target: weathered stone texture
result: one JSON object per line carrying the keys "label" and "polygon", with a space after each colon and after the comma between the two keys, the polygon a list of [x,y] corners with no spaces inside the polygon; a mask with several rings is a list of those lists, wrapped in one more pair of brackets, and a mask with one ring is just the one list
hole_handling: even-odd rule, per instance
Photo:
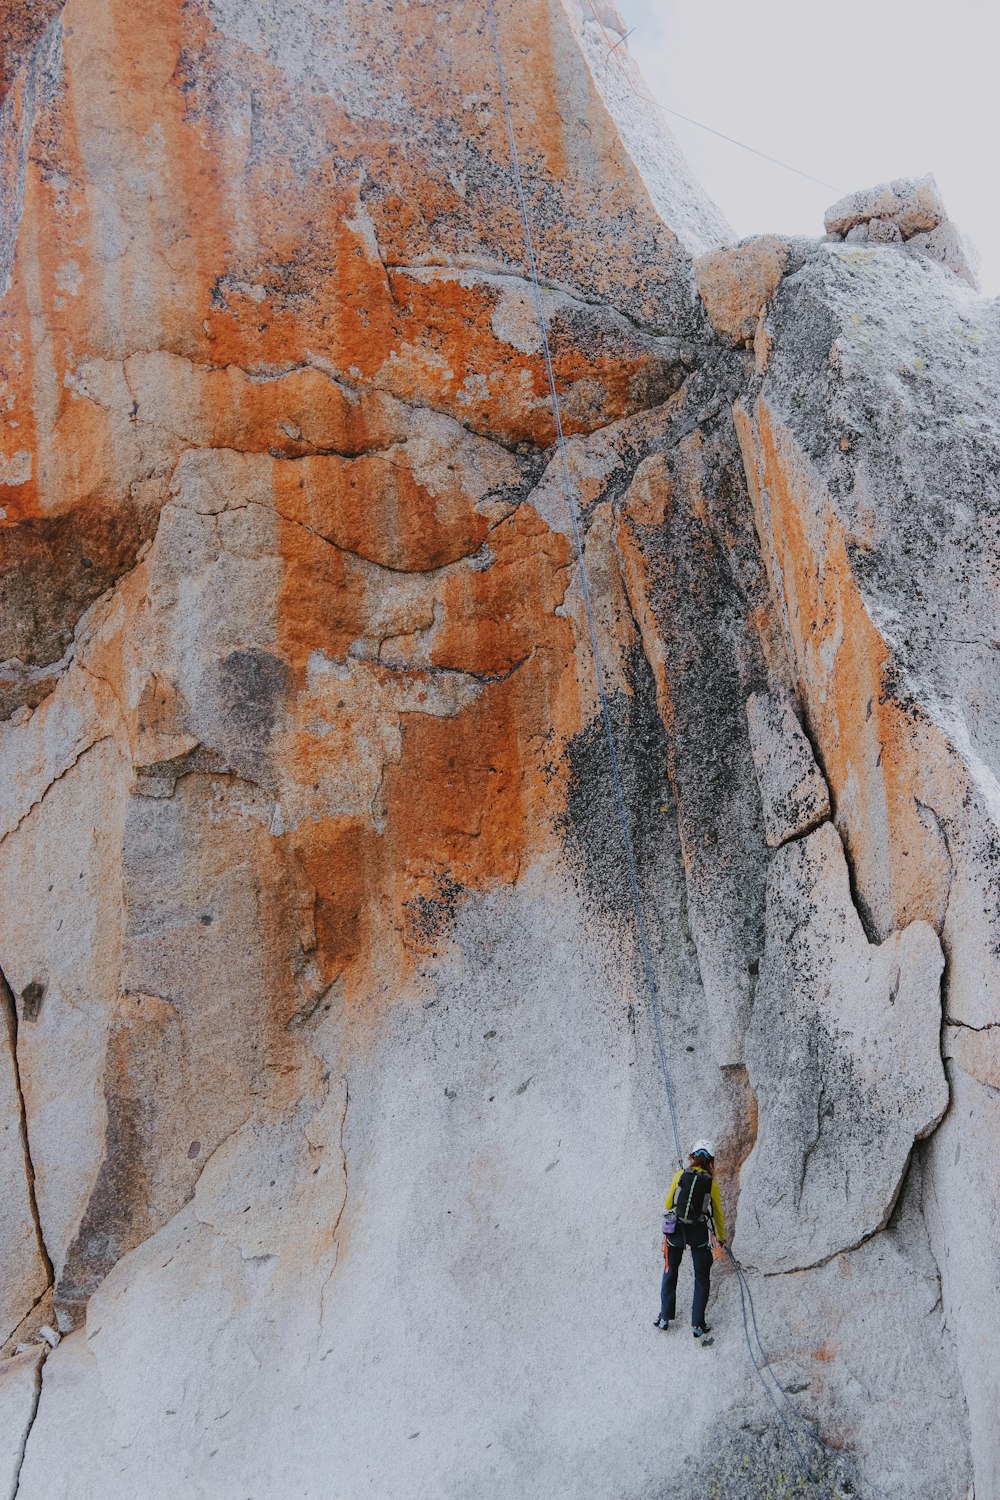
{"label": "weathered stone texture", "polygon": [[865,191],[849,194],[826,211],[824,223],[827,233],[844,236],[857,226],[875,220],[890,221],[896,225],[902,238],[908,238],[917,233],[933,231],[947,216],[934,178],[929,175],[920,178],[900,178]]}
{"label": "weathered stone texture", "polygon": [[972,243],[953,222],[947,221],[932,231],[912,236],[907,243],[908,250],[922,254],[942,264],[974,289],[979,290],[979,279],[978,275],[980,260],[978,252]]}
{"label": "weathered stone texture", "polygon": [[[850,858],[856,900],[872,935],[882,939],[914,920],[928,921],[940,935],[947,962],[943,994],[945,1017],[972,1028],[990,1028],[998,1018],[996,873],[1000,865],[995,733],[996,667],[982,627],[993,611],[997,516],[996,477],[1000,467],[993,389],[999,369],[995,310],[931,268],[884,248],[826,246],[778,291],[768,323],[773,349],[766,377],[737,414],[760,533],[810,733],[829,781],[835,819]],[[978,1333],[957,1317],[956,1279],[944,1296],[956,1329],[964,1384],[979,1391]],[[987,1187],[981,1212],[963,1220],[963,1244],[985,1260],[991,1255],[994,1192]],[[1000,1327],[1000,1299],[992,1284],[980,1284],[977,1329]],[[972,1448],[988,1491],[996,1462],[993,1443],[979,1424]],[[962,1064],[988,1084],[993,1064],[989,1048],[961,1047]],[[949,1113],[947,1134],[983,1136],[981,1119]],[[944,1156],[931,1151],[929,1191],[943,1195]],[[946,1216],[935,1241],[939,1259],[959,1220]]]}
{"label": "weathered stone texture", "polygon": [[[0,1402],[18,1500],[132,1500],[135,1495],[623,1498],[689,1500],[789,1490],[788,1443],[743,1357],[738,1285],[720,1267],[713,1316],[726,1347],[711,1383],[689,1338],[652,1336],[659,1202],[673,1153],[574,540],[485,7],[256,0],[67,0],[63,7],[0,4],[0,716],[0,965],[11,986],[17,1067],[0,1068],[5,1322],[30,1334],[49,1308],[67,1335],[50,1354],[0,1364]],[[996,1073],[1000,735],[989,624],[995,607],[998,332],[994,313],[926,256],[956,264],[951,228],[923,183],[844,208],[845,243],[733,239],[642,94],[615,6],[582,0],[512,0],[496,9],[602,668],[683,1142],[715,1136],[727,1211],[750,1260],[775,1370],[832,1448],[814,1462],[833,1484],[946,1500],[991,1483],[997,1452],[982,1331],[970,1312],[974,1257],[995,1254],[996,1194],[985,1188],[961,1248],[952,1152],[986,1162]],[[1000,1323],[993,1284],[976,1289],[987,1329]],[[957,1104],[949,1113],[940,1044],[941,1020]]]}
{"label": "weathered stone texture", "polygon": [[767,693],[754,693],[747,699],[746,710],[751,746],[761,798],[767,844],[774,848],[808,831],[830,815],[830,805],[826,782],[815,762],[812,750],[790,702]]}
{"label": "weathered stone texture", "polygon": [[694,263],[697,288],[715,332],[734,345],[749,345],[752,341],[760,315],[784,275],[789,259],[789,244],[774,236],[758,236],[733,249],[726,248],[699,258]]}

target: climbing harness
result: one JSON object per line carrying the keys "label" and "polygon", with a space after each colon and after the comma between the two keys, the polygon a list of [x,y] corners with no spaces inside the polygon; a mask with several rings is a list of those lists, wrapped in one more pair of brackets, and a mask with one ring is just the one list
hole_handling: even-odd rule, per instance
{"label": "climbing harness", "polygon": [[[674,1093],[663,1034],[660,999],[649,934],[642,902],[634,847],[629,825],[623,781],[599,647],[588,572],[584,552],[578,500],[571,471],[553,365],[532,230],[515,137],[506,74],[502,59],[494,0],[485,2],[511,159],[513,181],[518,202],[533,301],[541,342],[568,512],[601,713],[610,764],[643,973],[653,1019],[660,1067],[668,1104],[677,1162],[683,1164]],[[803,1453],[774,1391],[779,1393],[785,1406],[825,1452],[829,1446],[805,1424],[778,1382],[760,1338],[752,1296],[744,1270],[728,1247],[724,1248],[737,1275],[746,1344],[756,1376],[772,1404],[805,1479],[822,1500],[823,1493]],[[751,1321],[762,1360],[756,1358],[750,1332]],[[763,1373],[766,1367],[774,1389]]]}

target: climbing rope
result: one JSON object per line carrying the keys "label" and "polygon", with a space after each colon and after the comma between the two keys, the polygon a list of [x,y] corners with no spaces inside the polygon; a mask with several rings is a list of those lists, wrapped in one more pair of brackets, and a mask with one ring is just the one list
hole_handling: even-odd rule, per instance
{"label": "climbing rope", "polygon": [[[635,96],[650,108],[679,119],[791,173],[844,196],[844,189],[817,177],[763,151],[656,100],[648,92],[637,88],[618,53],[618,49],[635,28],[621,37],[609,47],[605,61],[613,55],[625,82]],[[588,0],[588,4],[606,40],[611,41],[608,32],[592,0]]]}
{"label": "climbing rope", "polygon": [[[764,1366],[758,1363],[750,1336],[747,1307],[749,1301],[755,1332],[757,1325],[750,1289],[743,1269],[727,1245],[726,1252],[737,1276],[740,1296],[744,1336],[754,1371],[784,1430],[803,1475],[814,1493],[822,1499],[823,1493],[806,1460],[785,1415],[764,1375]],[[777,1386],[777,1381],[772,1372],[761,1345],[761,1355]],[[779,1390],[787,1405],[787,1396],[779,1385]]]}
{"label": "climbing rope", "polygon": [[[677,1160],[683,1162],[673,1086],[664,1042],[659,989],[641,894],[637,866],[596,627],[588,569],[586,565],[578,499],[569,460],[549,340],[540,279],[516,140],[493,0],[485,1],[510,152],[513,178],[519,209],[535,313],[540,335],[565,494],[602,719],[608,751],[642,967],[654,1024],[659,1062],[666,1094]],[[727,1245],[727,1254],[738,1278],[745,1339],[754,1371],[777,1415],[805,1479],[822,1500],[822,1493],[770,1384],[764,1376],[765,1366],[787,1407],[801,1421],[775,1377],[760,1338],[752,1297],[745,1273]],[[756,1357],[750,1333],[751,1319],[760,1350],[762,1364]],[[817,1435],[811,1434],[823,1449],[827,1447]]]}
{"label": "climbing rope", "polygon": [[[745,1338],[752,1362],[762,1382],[764,1369],[769,1374],[775,1390],[790,1415],[816,1447],[840,1465],[846,1465],[853,1470],[855,1482],[863,1489],[882,1500],[890,1500],[890,1496],[870,1479],[864,1477],[855,1459],[843,1450],[835,1449],[823,1439],[813,1425],[796,1409],[774,1373],[771,1358],[760,1335],[751,1289],[745,1271],[727,1245],[726,1252],[738,1277]],[[765,1387],[792,1445],[798,1454],[798,1447],[770,1389]],[[754,1355],[747,1319],[748,1306],[754,1336],[760,1353],[760,1365]],[[800,1464],[816,1490],[816,1483],[800,1453]]]}
{"label": "climbing rope", "polygon": [[488,17],[511,156],[514,183],[519,206],[533,298],[541,340],[569,516],[603,725],[609,754],[618,815],[644,977],[653,1018],[660,1065],[667,1097],[677,1160],[683,1162],[674,1095],[663,1034],[659,993],[651,945],[641,897],[635,852],[628,819],[623,779],[615,739],[595,622],[589,576],[585,560],[579,507],[570,467],[555,378],[532,232],[518,155],[493,0],[486,0]]}

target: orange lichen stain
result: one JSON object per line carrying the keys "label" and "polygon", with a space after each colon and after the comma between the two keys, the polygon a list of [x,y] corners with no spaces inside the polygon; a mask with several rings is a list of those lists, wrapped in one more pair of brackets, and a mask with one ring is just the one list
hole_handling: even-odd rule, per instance
{"label": "orange lichen stain", "polygon": [[[552,746],[580,729],[580,710],[572,624],[555,613],[568,587],[569,542],[547,528],[530,506],[522,505],[490,534],[491,562],[448,567],[443,573],[408,574],[400,608],[414,620],[435,620],[428,664],[387,668],[376,660],[386,601],[371,594],[371,570],[294,525],[280,529],[285,575],[278,615],[282,651],[290,661],[297,686],[295,723],[278,748],[283,773],[296,792],[297,817],[282,840],[315,895],[317,967],[323,984],[340,983],[345,1002],[359,1018],[437,954],[465,893],[515,882],[527,857],[554,845],[554,820],[561,794]],[[315,601],[328,585],[310,586],[307,575],[322,562],[316,548],[342,559],[335,587],[340,630],[326,633]],[[344,645],[353,630],[353,651]]]}
{"label": "orange lichen stain", "polygon": [[358,457],[371,449],[384,449],[407,438],[408,429],[404,411],[389,397],[375,391],[359,390],[315,367],[295,368],[266,377],[252,377],[236,366],[212,368],[163,351],[136,355],[125,363],[124,372],[141,422],[168,422],[171,430],[192,446],[229,448],[244,452],[268,452],[290,458],[328,452],[344,458]]}
{"label": "orange lichen stain", "polygon": [[[513,349],[490,325],[504,288],[483,275],[450,272],[455,259],[518,274],[521,238],[492,62],[477,36],[442,49],[417,9],[397,11],[375,29],[361,7],[343,30],[361,58],[386,45],[400,59],[402,86],[414,112],[412,140],[391,109],[352,119],[336,95],[297,93],[275,60],[214,28],[206,7],[111,0],[82,25],[64,25],[60,85],[36,102],[11,287],[2,309],[9,353],[2,399],[13,445],[5,457],[32,454],[32,476],[2,489],[9,521],[72,508],[83,498],[124,505],[130,486],[154,467],[140,424],[150,422],[193,442],[218,441],[296,456],[324,443],[312,410],[282,412],[264,383],[252,390],[242,372],[271,376],[316,359],[353,381],[448,411],[476,430],[548,444],[553,436],[542,356]],[[539,254],[557,264],[582,264],[571,213],[597,143],[618,167],[606,187],[610,213],[635,214],[635,184],[605,112],[589,92],[586,162],[577,135],[567,137],[563,93],[569,82],[548,14],[532,10],[506,19],[502,46],[521,66],[515,126],[533,181],[560,193],[564,211],[539,216]],[[583,308],[561,323],[557,307],[552,322],[553,350],[568,432],[589,431],[659,398],[672,377],[628,330],[576,327]],[[171,352],[217,373],[172,428],[172,389],[152,386],[108,410],[81,392],[78,375],[87,360],[121,361],[146,350]],[[456,128],[505,184],[500,202],[444,162],[440,148],[441,91],[453,99]],[[15,134],[25,107],[20,83],[8,101]],[[177,452],[169,446],[156,460],[167,471]],[[292,124],[278,129],[283,106]]]}
{"label": "orange lichen stain", "polygon": [[576,112],[564,103],[551,20],[546,6],[508,8],[504,21],[501,50],[506,70],[515,69],[521,88],[519,119],[514,126],[520,159],[537,163],[536,169],[548,179],[558,180],[566,176],[569,168],[570,144],[567,138],[567,122],[576,118]]}
{"label": "orange lichen stain", "polygon": [[[231,256],[227,273],[215,281],[205,319],[214,365],[274,366],[305,358],[310,348],[321,348],[326,362],[355,381],[448,412],[476,430],[547,446],[555,439],[542,351],[527,355],[498,335],[492,323],[505,289],[470,272],[386,266],[379,256],[361,199],[336,188],[322,200],[323,244],[314,243],[318,226],[303,227],[303,239],[294,243],[263,215],[257,232],[270,231],[284,243],[270,245],[265,269],[239,266]],[[652,404],[674,380],[630,334],[597,325],[586,339],[554,318],[551,346],[556,378],[565,406],[566,431],[588,432],[628,414],[639,404]]]}
{"label": "orange lichen stain", "polygon": [[301,685],[309,653],[317,648],[338,659],[345,657],[353,643],[365,634],[367,611],[362,579],[352,558],[342,550],[324,543],[322,539],[303,526],[283,521],[279,526],[278,542],[285,565],[284,595],[294,594],[294,607],[284,610],[282,616],[283,644],[291,661],[297,682]]}
{"label": "orange lichen stain", "polygon": [[377,883],[384,870],[378,832],[354,819],[333,817],[309,826],[302,835],[290,841],[309,885],[315,892],[315,946],[322,963],[324,981],[330,983],[350,973],[373,948],[381,893]]}
{"label": "orange lichen stain", "polygon": [[[332,95],[295,99],[278,64],[214,28],[205,8],[112,0],[87,23],[64,28],[60,86],[35,106],[12,283],[0,313],[8,356],[0,396],[7,422],[2,472],[16,480],[0,486],[7,522],[72,510],[81,504],[158,507],[182,442],[271,450],[293,458],[325,447],[356,455],[358,426],[342,402],[344,445],[339,442],[333,395],[300,366],[315,361],[353,383],[445,410],[475,430],[548,445],[554,437],[542,354],[522,354],[495,331],[492,318],[510,286],[448,267],[455,251],[438,248],[436,228],[455,245],[455,218],[483,218],[481,195],[470,207],[462,175],[445,169],[420,132],[434,140],[441,101],[413,89],[417,149],[402,149],[399,123],[377,114],[353,121]],[[576,327],[580,309],[562,323],[556,307],[550,331],[567,432],[588,431],[660,398],[673,378],[629,331]],[[578,144],[566,140],[559,58],[548,17],[510,16],[503,47],[526,60],[516,125],[528,162],[571,201],[579,186]],[[408,67],[430,49],[464,132],[510,184],[506,139],[496,111],[495,77],[478,41],[440,53],[416,12],[402,11],[390,21]],[[464,258],[498,270],[517,269],[522,244],[514,199],[508,190]],[[113,403],[88,392],[80,370],[93,361],[129,362]],[[541,255],[580,260],[565,213],[539,225]],[[634,209],[628,170],[607,187],[614,205]],[[15,82],[8,104],[15,134],[24,111],[23,87]],[[192,363],[187,381],[176,371],[160,382],[170,355]],[[295,117],[295,133],[275,130],[282,102]],[[358,45],[368,23],[363,14],[351,18]],[[594,109],[591,128],[610,131],[602,110]],[[253,119],[253,99],[268,101],[260,120]],[[231,98],[218,78],[236,80]],[[301,147],[307,122],[315,141]]]}
{"label": "orange lichen stain", "polygon": [[[39,441],[40,435],[50,436],[66,398],[58,382],[61,372],[53,365],[60,353],[42,313],[46,290],[54,289],[53,272],[60,262],[53,249],[60,227],[60,212],[66,209],[69,193],[55,196],[43,151],[40,160],[33,155],[26,166],[17,253],[11,271],[11,282],[0,309],[0,332],[4,353],[0,392],[4,412],[3,437],[4,469],[9,477],[12,457],[22,451],[31,455],[30,471],[17,486],[6,483],[0,491],[6,526],[46,513],[45,486],[41,463],[46,446]],[[19,79],[10,102],[19,124],[25,109],[24,81]]]}
{"label": "orange lichen stain", "polygon": [[812,1351],[812,1358],[817,1361],[827,1363],[836,1359],[838,1351],[836,1346],[824,1345]]}
{"label": "orange lichen stain", "polygon": [[758,317],[780,282],[788,257],[788,244],[770,234],[752,240],[742,246],[711,252],[694,260],[693,267],[698,291],[714,328],[722,337],[735,344],[747,343],[754,338]]}
{"label": "orange lichen stain", "polygon": [[202,150],[197,130],[184,123],[184,98],[169,82],[181,46],[179,10],[139,0],[137,5],[112,4],[95,11],[84,26],[63,26],[61,86],[36,103],[11,284],[3,305],[5,345],[14,354],[6,368],[5,415],[20,443],[35,455],[31,482],[21,488],[9,517],[55,514],[84,502],[125,504],[130,482],[144,467],[129,424],[127,395],[115,413],[81,397],[77,378],[81,360],[114,359],[150,345],[196,348],[204,341],[198,313],[210,275],[199,268],[221,250],[218,180],[225,168],[216,155]]}
{"label": "orange lichen stain", "polygon": [[[253,48],[216,31],[204,6],[111,0],[62,34],[62,80],[36,110],[11,287],[0,311],[10,356],[0,394],[14,447],[32,454],[31,478],[0,490],[9,519],[76,514],[89,538],[99,506],[124,508],[149,484],[154,512],[185,446],[273,453],[272,488],[284,572],[274,644],[290,668],[289,720],[275,758],[301,806],[289,831],[261,839],[261,871],[269,839],[287,853],[288,880],[313,892],[315,962],[325,983],[340,979],[356,1004],[429,951],[436,911],[494,883],[514,881],[526,858],[548,847],[560,794],[559,746],[581,727],[576,638],[571,620],[558,615],[570,577],[570,546],[528,507],[484,518],[457,482],[419,480],[398,445],[408,435],[387,392],[503,438],[549,444],[554,436],[542,352],[525,353],[503,336],[502,298],[525,298],[521,235],[492,61],[478,36],[441,46],[420,7],[395,8],[387,23],[402,63],[391,106],[351,121],[333,94],[294,97],[279,67]],[[572,278],[585,263],[571,209],[592,182],[591,153],[610,151],[619,168],[607,187],[609,212],[636,218],[635,256],[646,252],[644,205],[602,107],[592,104],[587,145],[565,127],[565,74],[546,9],[514,14],[502,40],[509,61],[523,60],[516,128],[533,196],[550,197],[560,211],[538,216],[539,255]],[[553,359],[569,432],[589,431],[655,401],[674,376],[629,325],[556,298],[551,319]],[[475,141],[486,187],[453,171],[440,150],[441,93],[420,91],[428,75],[452,94],[457,128]],[[135,755],[141,740],[187,742],[182,705],[175,720],[129,721]],[[129,674],[128,648],[102,645],[90,657],[119,687]],[[373,23],[362,6],[350,20],[361,57],[375,55]],[[274,980],[274,1034],[295,1014],[292,990]],[[107,565],[110,582],[131,560],[142,534],[135,527]],[[393,111],[403,96],[419,116],[411,144]],[[137,611],[146,573],[118,586]],[[341,668],[355,695],[338,697]],[[267,938],[288,963],[277,927]]]}
{"label": "orange lichen stain", "polygon": [[494,559],[489,567],[454,570],[442,581],[443,617],[434,637],[432,665],[499,678],[528,663],[535,655],[560,657],[571,648],[568,622],[556,619],[554,611],[562,604],[568,582],[571,547],[567,538],[550,530],[530,505],[523,505],[491,531],[489,544]]}
{"label": "orange lichen stain", "polygon": [[846,538],[829,500],[790,437],[761,402],[757,408],[758,495],[767,493],[767,521],[761,516],[762,535],[770,529],[794,657],[804,684],[810,732],[815,738],[833,798],[835,817],[855,864],[859,890],[882,936],[918,917],[937,922],[941,899],[930,873],[937,867],[928,832],[920,820],[917,802],[921,787],[922,725],[918,710],[902,703],[895,693],[889,649],[864,605],[848,554]]}
{"label": "orange lichen stain", "polygon": [[440,567],[474,553],[488,532],[488,519],[477,512],[459,478],[436,485],[433,491],[416,480],[407,451],[403,447],[347,460],[334,456],[302,458],[294,463],[277,462],[274,469],[275,506],[282,516],[300,522],[340,548],[393,570],[418,572]]}
{"label": "orange lichen stain", "polygon": [[[445,409],[475,430],[497,434],[509,441],[531,441],[547,447],[555,437],[542,352],[527,354],[497,333],[493,320],[506,292],[494,283],[466,272],[389,269],[364,257],[344,257],[346,289],[338,285],[333,352],[339,367],[402,398]],[[630,336],[595,325],[587,338],[560,320],[557,310],[549,330],[554,373],[564,407],[564,426],[568,433],[589,432],[632,412],[643,402],[637,394],[645,383],[657,396],[668,377]]]}

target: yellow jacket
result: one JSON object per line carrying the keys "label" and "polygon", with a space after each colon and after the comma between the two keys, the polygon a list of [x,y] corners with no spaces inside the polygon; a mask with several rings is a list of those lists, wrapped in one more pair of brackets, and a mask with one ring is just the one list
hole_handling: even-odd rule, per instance
{"label": "yellow jacket", "polygon": [[[711,1186],[711,1204],[715,1235],[720,1241],[725,1239],[724,1219],[719,1190],[717,1182],[713,1176]],[[704,1168],[696,1167],[687,1169],[679,1168],[673,1178],[665,1200],[665,1210],[670,1211],[684,1170],[704,1171]]]}

